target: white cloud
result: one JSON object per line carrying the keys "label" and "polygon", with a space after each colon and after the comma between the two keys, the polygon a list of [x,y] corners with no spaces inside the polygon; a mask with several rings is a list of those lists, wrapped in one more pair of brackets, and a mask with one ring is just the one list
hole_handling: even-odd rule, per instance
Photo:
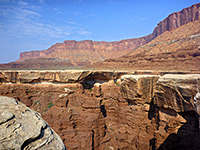
{"label": "white cloud", "polygon": [[69,24],[74,25],[80,26],[82,25],[78,23],[73,21],[68,21]]}
{"label": "white cloud", "polygon": [[148,20],[146,19],[148,18],[142,17],[140,18],[139,19],[139,20],[144,21]]}
{"label": "white cloud", "polygon": [[40,4],[41,3],[44,3],[44,0],[38,0]]}
{"label": "white cloud", "polygon": [[70,32],[66,32],[65,30],[64,35],[69,36],[72,34]]}
{"label": "white cloud", "polygon": [[1,0],[1,2],[10,2],[10,0]]}
{"label": "white cloud", "polygon": [[19,1],[18,4],[23,7],[24,6],[28,6],[28,3],[24,1]]}
{"label": "white cloud", "polygon": [[59,14],[62,14],[62,10],[61,12],[59,8],[53,8],[54,11]]}
{"label": "white cloud", "polygon": [[74,3],[80,3],[84,0],[74,0]]}
{"label": "white cloud", "polygon": [[[68,21],[66,25],[58,25],[54,23],[46,21],[40,20],[41,15],[42,17],[41,10],[42,10],[39,6],[33,5],[27,2],[23,1],[21,1],[17,2],[18,6],[6,7],[0,8],[1,13],[0,15],[4,15],[7,19],[7,23],[5,23],[1,24],[1,31],[7,31],[2,33],[9,38],[22,38],[20,39],[27,38],[57,38],[66,38],[73,35],[77,36],[78,35],[84,36],[85,35],[92,34],[84,28],[79,24],[73,21],[72,20]],[[54,11],[59,11],[59,9],[55,7]],[[8,14],[14,14],[9,16],[8,15]]]}
{"label": "white cloud", "polygon": [[29,9],[33,11],[39,11],[40,9],[40,7],[36,5],[32,5],[27,2],[23,1],[19,1],[18,4],[19,8],[24,9]]}
{"label": "white cloud", "polygon": [[[21,10],[22,16],[26,16],[27,18],[27,16],[31,17],[40,16],[40,14],[35,11],[26,9],[19,9],[20,12]],[[20,13],[20,15],[21,15],[21,14]]]}
{"label": "white cloud", "polygon": [[118,0],[110,0],[107,2],[111,5],[115,5],[118,4]]}
{"label": "white cloud", "polygon": [[82,29],[76,32],[81,35],[87,35],[92,33],[85,30]]}

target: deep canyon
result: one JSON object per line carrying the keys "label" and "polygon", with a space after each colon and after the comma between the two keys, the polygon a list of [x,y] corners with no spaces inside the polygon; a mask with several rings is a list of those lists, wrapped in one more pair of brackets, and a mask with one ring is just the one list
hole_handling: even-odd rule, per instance
{"label": "deep canyon", "polygon": [[[0,126],[3,137],[0,141],[2,147],[7,145],[6,140],[8,141],[19,134],[22,142],[13,148],[29,149],[43,145],[51,149],[51,145],[55,146],[58,142],[57,149],[65,149],[64,144],[68,150],[77,150],[81,149],[86,150],[162,150],[200,150],[200,144],[200,39],[200,2],[182,10],[171,14],[165,19],[158,24],[151,34],[143,37],[112,42],[86,40],[82,41],[67,40],[62,43],[57,43],[46,50],[26,52],[21,53],[18,61],[5,64],[0,64],[0,101],[3,105],[0,108],[0,117],[4,116],[5,118],[0,118]],[[22,138],[26,133],[21,129],[30,130],[26,125],[20,122],[20,119],[25,121],[28,125],[34,124],[35,131],[28,134],[26,141]],[[5,107],[10,109],[8,113],[3,112]],[[7,131],[13,134],[7,136]],[[31,120],[23,119],[24,116]],[[9,144],[10,148],[13,146]]]}
{"label": "deep canyon", "polygon": [[187,72],[164,72],[154,71],[150,72],[140,71],[133,72],[129,71],[80,71],[75,70],[67,71],[57,71],[0,71],[0,95],[12,97],[34,110],[40,113],[42,116],[59,135],[68,149],[131,149],[135,150],[154,149],[166,150],[173,149],[198,150],[200,147],[200,131],[199,127],[200,103],[200,74],[191,74]]}
{"label": "deep canyon", "polygon": [[[0,64],[0,69],[43,69],[47,68],[52,69],[64,69],[68,67],[75,67],[93,65],[89,68],[105,68],[114,67],[119,64],[121,69],[121,67],[130,69],[131,68],[142,69],[140,68],[148,69],[149,67],[144,68],[148,63],[152,63],[152,57],[160,64],[165,64],[161,67],[166,67],[171,65],[172,59],[182,59],[178,56],[183,56],[183,54],[178,55],[172,53],[171,50],[175,51],[176,50],[180,53],[187,51],[187,49],[198,49],[199,37],[196,37],[197,42],[192,39],[186,39],[190,36],[194,36],[200,33],[199,28],[200,12],[199,10],[200,6],[200,2],[191,6],[180,11],[171,14],[157,25],[151,34],[143,37],[111,42],[86,40],[82,41],[67,40],[62,43],[56,43],[46,50],[42,50],[26,52],[21,53],[18,61],[5,64]],[[150,52],[158,48],[162,50],[162,51],[156,54],[146,56],[146,50]],[[134,52],[141,54],[134,57],[129,55]],[[199,61],[199,52],[195,53],[194,57],[198,57],[198,63]],[[189,45],[186,47],[177,47],[178,44],[185,45]],[[185,63],[184,59],[177,62],[180,63]],[[140,65],[132,65],[136,62],[140,62]],[[175,67],[169,67],[166,69],[178,69]],[[194,46],[192,47],[187,43],[192,42]],[[185,60],[188,60],[187,54],[184,54],[186,58]],[[182,40],[180,39],[185,38],[184,40],[180,41],[173,41],[176,40]],[[166,58],[169,53],[170,59],[167,59]],[[95,64],[103,61],[103,64]],[[193,65],[189,64],[186,68]],[[124,63],[122,64],[118,63],[121,61]],[[157,65],[157,63],[153,63],[153,65]],[[162,60],[162,58],[166,59],[167,60]],[[164,43],[158,43],[162,41]],[[145,56],[143,59],[143,55]]]}

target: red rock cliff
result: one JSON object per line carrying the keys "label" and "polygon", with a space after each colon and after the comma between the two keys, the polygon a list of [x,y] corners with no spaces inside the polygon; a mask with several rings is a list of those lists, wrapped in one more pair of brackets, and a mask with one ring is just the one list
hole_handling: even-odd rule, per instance
{"label": "red rock cliff", "polygon": [[[53,53],[55,52],[55,53],[59,52],[64,53],[70,52],[71,53],[80,53],[79,49],[80,50],[86,50],[94,52],[95,51],[100,53],[102,58],[104,59],[112,58],[106,55],[104,56],[105,51],[109,52],[110,53],[115,52],[114,58],[115,57],[118,57],[127,53],[119,54],[116,53],[118,51],[122,51],[126,52],[126,50],[129,50],[147,43],[147,42],[151,41],[151,36],[149,35],[144,37],[131,39],[123,40],[114,42],[96,41],[87,40],[81,41],[67,40],[62,43],[57,43],[46,50],[38,51],[24,52],[20,54],[20,60],[23,60],[28,58],[47,57],[53,57],[55,56],[60,57],[64,57],[61,53],[61,56],[56,56],[59,54],[54,55]],[[113,54],[112,57],[113,59]]]}
{"label": "red rock cliff", "polygon": [[170,14],[169,16],[159,23],[158,24],[156,28],[154,30],[152,34],[152,38],[154,38],[166,31],[170,31],[179,27],[190,22],[192,22],[200,19],[200,3],[190,6],[192,7],[185,8],[181,11]]}
{"label": "red rock cliff", "polygon": [[139,38],[130,39],[113,42],[97,41],[86,40],[82,41],[75,41],[73,40],[69,41],[67,40],[62,43],[58,43],[52,46],[48,49],[47,50],[37,51],[25,52],[20,54],[20,59],[17,61],[22,61],[26,59],[35,58],[60,58],[66,60],[68,60],[71,64],[75,66],[80,65],[86,65],[98,62],[100,62],[106,59],[115,58],[122,56],[128,53],[133,49],[137,47],[145,44],[149,42],[158,36],[166,31],[170,31],[175,29],[183,25],[200,19],[200,3],[190,6],[192,7],[185,8],[181,11],[170,14],[167,18],[160,22],[154,30],[152,34]]}

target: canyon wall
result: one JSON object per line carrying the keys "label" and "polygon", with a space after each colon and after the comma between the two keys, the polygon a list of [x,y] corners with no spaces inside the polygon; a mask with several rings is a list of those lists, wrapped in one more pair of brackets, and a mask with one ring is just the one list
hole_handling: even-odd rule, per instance
{"label": "canyon wall", "polygon": [[181,26],[190,22],[192,22],[196,20],[200,20],[200,3],[199,3],[191,6],[192,7],[185,8],[181,11],[170,14],[169,16],[162,21],[158,23],[157,27],[154,30],[152,34],[153,38],[154,38],[163,33],[166,31],[170,31],[175,29]]}
{"label": "canyon wall", "polygon": [[153,150],[158,149],[160,150],[171,149],[199,150],[200,146],[199,112],[200,108],[199,94],[200,92],[200,74],[184,74],[188,72],[170,72],[160,72],[156,71],[152,72],[144,71],[131,72],[105,71],[21,71],[14,71],[1,71],[0,78],[0,95],[13,97],[17,100],[20,101],[36,111],[40,112],[42,116],[49,124],[60,136],[68,149],[89,149],[93,150],[98,149],[123,149],[140,150],[149,149]]}
{"label": "canyon wall", "polygon": [[102,51],[118,51],[126,49],[130,49],[130,48],[139,46],[144,44],[148,41],[149,43],[149,36],[145,36],[147,37],[144,37],[136,39],[129,39],[116,42],[95,41],[90,40],[78,41],[71,40],[67,40],[62,43],[57,43],[49,48],[48,50],[40,51],[25,52],[20,54],[20,59],[38,57],[43,57],[49,55],[50,53],[59,52],[69,51],[70,49],[71,53],[72,53],[76,52],[80,50],[85,50],[101,52]]}
{"label": "canyon wall", "polygon": [[[82,66],[95,63],[97,62],[101,62],[106,59],[116,58],[124,55],[128,53],[135,48],[143,45],[149,42],[166,31],[170,31],[175,29],[190,22],[200,19],[200,3],[190,6],[192,7],[185,8],[181,11],[170,14],[167,18],[160,22],[154,30],[152,34],[140,38],[136,38],[118,41],[114,42],[96,41],[87,40],[81,41],[75,41],[73,40],[69,41],[65,41],[62,43],[58,43],[52,46],[48,50],[38,51],[24,52],[20,54],[20,59],[16,62],[22,62],[27,59],[26,63],[31,63],[38,62],[31,66],[33,67],[38,63],[42,60],[38,60],[35,58],[59,58],[55,62],[51,61],[52,65],[60,61],[65,61],[69,62],[62,65],[69,66]],[[17,65],[20,66],[20,64]]]}
{"label": "canyon wall", "polygon": [[105,60],[105,61],[88,66],[88,68],[98,68],[117,69],[119,68],[129,70],[129,69],[140,70],[187,70],[193,72],[200,72],[200,66],[199,68],[200,58],[200,20],[197,20],[186,24],[172,31],[166,32],[160,35],[147,44],[139,47],[133,50],[133,51],[126,55],[118,58]]}
{"label": "canyon wall", "polygon": [[[42,58],[43,60],[53,58],[58,58],[56,59],[58,60],[54,59],[54,61],[62,62],[62,61],[66,64],[64,65],[73,66],[82,66],[98,62],[100,62],[106,59],[119,57],[127,53],[133,48],[143,45],[150,41],[149,36],[148,36],[140,38],[123,40],[118,42],[110,42],[100,41],[102,42],[88,40],[82,41],[64,41],[64,43],[58,43],[50,47],[48,50],[40,51],[25,52],[20,54],[20,59],[16,62],[23,62],[25,59],[26,63],[33,63],[35,60],[37,63],[41,63]],[[70,62],[67,65],[66,62]],[[52,64],[54,63],[53,61]]]}

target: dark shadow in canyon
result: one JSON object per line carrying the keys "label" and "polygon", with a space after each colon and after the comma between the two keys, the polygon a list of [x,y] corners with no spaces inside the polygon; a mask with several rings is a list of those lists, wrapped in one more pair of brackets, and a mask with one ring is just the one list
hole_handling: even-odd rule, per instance
{"label": "dark shadow in canyon", "polygon": [[69,100],[67,100],[65,105],[66,109],[68,106]]}
{"label": "dark shadow in canyon", "polygon": [[[170,134],[165,140],[159,147],[156,147],[157,138],[153,138],[150,140],[149,141],[149,150],[193,150],[200,150],[200,133],[198,117],[199,117],[197,113],[194,111],[186,111],[188,112],[179,113],[186,121],[178,130],[177,134],[175,133]],[[161,111],[165,108],[160,108],[155,105],[153,99],[152,99],[149,110],[148,115],[148,119],[151,120],[154,118],[156,122],[157,126],[157,130],[159,130],[159,126],[160,122],[159,117],[159,111]],[[165,129],[166,133],[168,130],[168,126],[166,126]],[[175,110],[174,113],[176,113]],[[172,112],[171,116],[173,114]]]}
{"label": "dark shadow in canyon", "polygon": [[82,84],[84,89],[89,89],[93,88],[95,83],[102,83],[107,82],[110,80],[104,75],[99,73],[99,75],[97,72],[96,74],[90,75],[83,79],[81,83]]}
{"label": "dark shadow in canyon", "polygon": [[94,130],[92,130],[92,150],[94,150]]}
{"label": "dark shadow in canyon", "polygon": [[159,107],[158,107],[154,104],[154,100],[153,99],[155,98],[152,98],[150,105],[150,107],[148,113],[148,119],[151,120],[152,120],[154,117],[157,125],[157,130],[158,130],[160,125],[159,122],[160,122],[159,115]]}
{"label": "dark shadow in canyon", "polygon": [[156,138],[152,138],[149,142],[149,145],[150,149],[148,150],[156,150]]}
{"label": "dark shadow in canyon", "polygon": [[200,150],[200,134],[199,123],[197,117],[197,115],[195,111],[192,111],[188,112],[179,113],[185,120],[186,118],[186,123],[180,127],[177,133],[170,134],[166,139],[160,146],[157,150]]}
{"label": "dark shadow in canyon", "polygon": [[101,111],[104,117],[107,117],[107,112],[105,108],[105,105],[101,105],[100,108]]}

